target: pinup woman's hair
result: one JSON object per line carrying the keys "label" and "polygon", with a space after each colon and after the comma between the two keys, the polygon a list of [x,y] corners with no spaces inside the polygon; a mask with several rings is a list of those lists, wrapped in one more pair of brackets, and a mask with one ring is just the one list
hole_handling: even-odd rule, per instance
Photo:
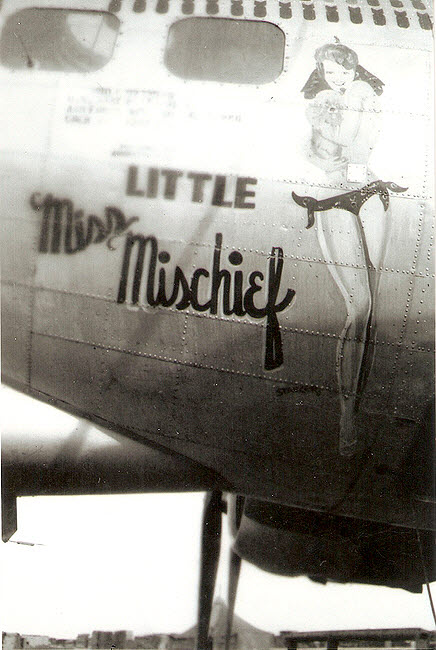
{"label": "pinup woman's hair", "polygon": [[311,74],[302,90],[306,99],[313,99],[320,91],[331,89],[326,81],[324,75],[323,61],[330,60],[342,66],[348,70],[355,69],[355,80],[365,82],[369,84],[376,95],[382,95],[384,83],[377,77],[358,64],[358,56],[352,49],[338,42],[324,45],[315,51],[316,68]]}
{"label": "pinup woman's hair", "polygon": [[327,44],[317,49],[315,53],[315,59],[319,70],[323,73],[323,68],[322,64],[325,59],[330,60],[342,66],[348,70],[357,68],[358,64],[358,56],[352,49],[340,43],[333,44]]}

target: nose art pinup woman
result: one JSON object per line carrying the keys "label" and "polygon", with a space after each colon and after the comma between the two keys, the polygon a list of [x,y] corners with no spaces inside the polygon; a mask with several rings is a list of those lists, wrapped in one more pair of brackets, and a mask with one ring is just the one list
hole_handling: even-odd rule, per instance
{"label": "nose art pinup woman", "polygon": [[[386,212],[379,194],[365,196],[357,216],[343,205],[317,213],[317,231],[319,243],[330,272],[345,302],[346,318],[337,346],[336,366],[341,412],[339,445],[340,453],[346,456],[355,454],[357,441],[356,418],[360,399],[370,371],[375,347],[375,332],[374,321],[380,275],[388,234],[389,216]],[[308,154],[310,161],[324,172],[326,182],[359,188],[376,179],[366,166],[379,132],[379,116],[378,97],[383,91],[383,82],[359,65],[357,54],[350,48],[338,42],[320,47],[315,53],[316,68],[311,74],[302,91],[308,102],[306,114],[312,128],[310,147]]]}

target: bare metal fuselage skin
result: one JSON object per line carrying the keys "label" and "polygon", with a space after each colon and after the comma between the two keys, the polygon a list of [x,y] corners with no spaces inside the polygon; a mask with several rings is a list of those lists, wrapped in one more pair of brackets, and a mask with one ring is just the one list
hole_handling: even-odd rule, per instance
{"label": "bare metal fuselage skin", "polygon": [[[433,312],[432,127],[432,40],[422,3],[404,1],[407,22],[387,1],[379,0],[385,24],[368,1],[357,3],[362,21],[349,11],[353,3],[267,2],[263,17],[260,3],[244,1],[242,20],[263,20],[279,26],[285,36],[283,71],[274,81],[260,85],[181,79],[164,66],[169,26],[185,17],[181,2],[148,2],[145,11],[133,11],[133,2],[112,3],[121,24],[112,59],[98,71],[86,73],[49,71],[32,67],[0,69],[5,125],[1,127],[3,342],[3,376],[11,385],[111,429],[176,453],[216,473],[233,491],[298,507],[406,526],[433,527],[431,483],[418,466],[431,451],[429,422],[433,391]],[[367,74],[356,75],[345,93],[325,85],[306,94],[301,91],[316,68],[315,51],[338,40],[356,53]],[[351,137],[321,115],[328,109],[345,123],[358,112],[360,121]],[[34,3],[4,1],[1,19]],[[217,18],[232,18],[232,2],[219,0]],[[206,2],[195,1],[192,17],[208,17]],[[326,6],[336,6],[338,21],[328,19]],[[68,3],[47,1],[37,6],[68,7]],[[94,2],[92,10],[108,10],[108,2]],[[73,8],[90,9],[84,1]]]}

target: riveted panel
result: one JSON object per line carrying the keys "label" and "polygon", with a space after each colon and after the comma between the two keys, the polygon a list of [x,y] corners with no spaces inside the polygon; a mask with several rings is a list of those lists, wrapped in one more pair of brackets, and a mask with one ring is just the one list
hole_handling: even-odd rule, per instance
{"label": "riveted panel", "polygon": [[102,368],[102,356],[107,355],[106,351],[91,345],[35,334],[32,341],[32,388],[46,395],[51,396],[73,406],[86,414],[92,414],[101,415],[102,387],[104,372]]}
{"label": "riveted panel", "polygon": [[30,287],[14,283],[3,282],[2,287],[2,373],[5,378],[16,382],[22,385],[28,384],[29,380],[30,367],[31,321],[32,290]]}

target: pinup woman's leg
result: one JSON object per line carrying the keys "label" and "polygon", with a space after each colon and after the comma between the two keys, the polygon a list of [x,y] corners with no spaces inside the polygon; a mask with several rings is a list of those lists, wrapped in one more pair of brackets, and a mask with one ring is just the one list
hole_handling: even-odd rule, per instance
{"label": "pinup woman's leg", "polygon": [[336,360],[336,369],[341,411],[339,448],[341,455],[351,455],[355,452],[357,441],[355,422],[357,410],[357,396],[362,384],[362,373],[366,350],[368,346],[368,339],[373,303],[369,272],[366,266],[365,243],[362,239],[362,230],[355,215],[345,210],[334,209],[317,214],[317,229],[319,242],[325,259],[338,264],[328,263],[328,268],[344,300],[347,314],[345,322],[339,337]]}
{"label": "pinup woman's leg", "polygon": [[367,335],[368,345],[365,352],[358,390],[356,407],[358,408],[359,402],[374,361],[376,345],[377,325],[376,313],[378,308],[379,302],[378,298],[380,281],[382,276],[381,270],[383,266],[391,227],[391,212],[389,208],[385,211],[378,197],[374,196],[363,205],[360,212],[360,217],[371,265],[369,272],[369,278],[372,300],[372,309]]}

